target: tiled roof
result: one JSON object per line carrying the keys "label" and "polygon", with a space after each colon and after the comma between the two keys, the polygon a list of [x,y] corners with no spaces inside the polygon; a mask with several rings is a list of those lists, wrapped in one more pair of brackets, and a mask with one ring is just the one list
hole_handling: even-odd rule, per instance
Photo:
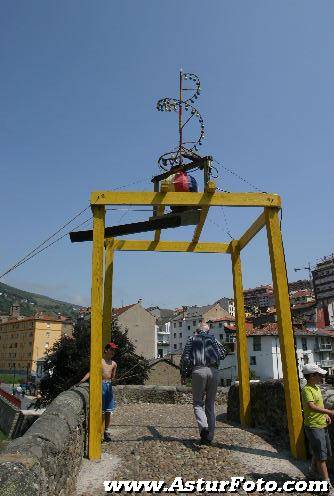
{"label": "tiled roof", "polygon": [[160,357],[162,358],[158,358],[149,360],[149,368],[150,368],[156,364],[160,362],[165,362],[169,365],[173,366],[175,368],[179,369],[180,367],[172,362],[171,360],[165,357]]}
{"label": "tiled roof", "polygon": [[228,312],[223,309],[221,310],[226,313],[224,317],[214,318],[211,319],[207,322],[215,322],[232,321],[230,322],[235,321],[235,317],[234,317],[228,313]]}
{"label": "tiled roof", "polygon": [[314,301],[309,301],[311,302],[306,302],[297,304],[291,307],[291,310],[306,308],[310,308],[316,305],[316,302]]}
{"label": "tiled roof", "polygon": [[20,318],[10,317],[7,321],[1,323],[4,324],[9,324],[25,322],[30,321],[40,321],[61,322],[71,322],[73,321],[69,318],[63,316],[55,317],[48,315],[43,315],[39,314],[34,316],[28,317],[23,317],[21,316]]}
{"label": "tiled roof", "polygon": [[[330,336],[334,337],[334,329],[323,329],[311,330],[304,328],[300,329],[294,326],[293,331],[295,335],[306,336]],[[258,335],[278,335],[278,323],[270,323],[261,328],[255,328],[251,330],[247,330],[247,336]]]}
{"label": "tiled roof", "polygon": [[113,312],[112,310],[113,315],[117,316],[117,317],[121,315],[131,308],[136,305],[136,304],[137,303],[133,304],[118,308],[113,308]]}

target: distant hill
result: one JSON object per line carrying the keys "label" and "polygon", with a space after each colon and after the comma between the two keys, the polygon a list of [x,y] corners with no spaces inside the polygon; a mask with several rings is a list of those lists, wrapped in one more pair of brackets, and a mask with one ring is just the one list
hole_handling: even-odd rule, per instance
{"label": "distant hill", "polygon": [[13,303],[18,302],[20,305],[20,309],[21,315],[30,316],[34,314],[38,311],[53,315],[61,314],[72,318],[77,316],[80,308],[80,306],[65,302],[56,300],[46,296],[21,290],[2,283],[0,283],[0,315],[8,315],[11,307]]}

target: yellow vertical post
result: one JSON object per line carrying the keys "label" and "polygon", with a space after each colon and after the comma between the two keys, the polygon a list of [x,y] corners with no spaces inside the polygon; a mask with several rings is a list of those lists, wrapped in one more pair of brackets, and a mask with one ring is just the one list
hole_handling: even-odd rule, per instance
{"label": "yellow vertical post", "polygon": [[239,383],[240,420],[241,424],[248,427],[251,423],[250,400],[250,393],[249,370],[247,343],[245,316],[244,301],[240,252],[238,241],[234,240],[230,243],[231,251],[233,281],[236,321],[236,327],[238,371]]}
{"label": "yellow vertical post", "polygon": [[89,459],[96,460],[101,458],[101,430],[102,408],[102,308],[103,286],[103,265],[104,243],[105,217],[105,207],[104,206],[92,206],[93,216],[93,240],[92,263],[92,279],[91,302],[91,331],[90,354],[90,383],[89,406]]}
{"label": "yellow vertical post", "polygon": [[114,252],[114,242],[113,238],[105,240],[105,267],[104,288],[103,311],[103,329],[102,348],[110,341],[111,337],[112,308],[112,294],[113,274]]}
{"label": "yellow vertical post", "polygon": [[280,346],[281,350],[285,396],[291,452],[294,457],[298,459],[305,459],[306,455],[303,428],[303,420],[301,406],[298,376],[291,316],[285,260],[279,220],[279,208],[275,207],[265,207],[265,215],[270,259],[277,314]]}

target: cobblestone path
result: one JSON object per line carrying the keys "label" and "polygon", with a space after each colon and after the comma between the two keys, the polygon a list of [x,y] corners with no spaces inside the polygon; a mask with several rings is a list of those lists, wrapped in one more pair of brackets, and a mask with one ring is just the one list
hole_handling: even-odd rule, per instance
{"label": "cobblestone path", "polygon": [[258,430],[245,430],[224,422],[224,415],[218,415],[215,439],[211,446],[201,446],[198,441],[198,434],[191,405],[153,404],[131,404],[119,406],[112,419],[113,425],[111,433],[113,441],[103,445],[104,454],[101,462],[90,462],[85,459],[80,475],[77,496],[104,495],[103,480],[164,480],[169,484],[177,477],[181,477],[185,480],[196,480],[202,477],[206,480],[227,480],[234,476],[242,476],[246,479],[256,480],[261,477],[266,480],[275,480],[280,483],[290,479],[304,480],[305,462],[296,462],[289,457],[289,453],[285,451],[266,434]]}

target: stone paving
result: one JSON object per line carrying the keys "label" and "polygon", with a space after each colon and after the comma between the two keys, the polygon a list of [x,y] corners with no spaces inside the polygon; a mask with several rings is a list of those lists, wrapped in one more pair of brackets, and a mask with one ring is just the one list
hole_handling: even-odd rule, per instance
{"label": "stone paving", "polygon": [[[198,441],[198,434],[191,405],[157,404],[131,404],[118,406],[113,418],[113,426],[111,430],[112,442],[103,444],[103,457],[101,462],[91,462],[85,459],[80,475],[76,496],[89,496],[106,494],[103,487],[103,480],[164,480],[169,484],[177,477],[181,477],[185,480],[196,480],[202,477],[206,480],[227,480],[234,476],[242,476],[246,479],[256,480],[261,477],[266,480],[275,480],[280,483],[290,479],[305,480],[306,463],[294,461],[286,450],[262,431],[253,429],[246,430],[224,422],[224,414],[218,415],[215,439],[211,446],[201,446]],[[218,494],[213,492],[200,494]]]}

